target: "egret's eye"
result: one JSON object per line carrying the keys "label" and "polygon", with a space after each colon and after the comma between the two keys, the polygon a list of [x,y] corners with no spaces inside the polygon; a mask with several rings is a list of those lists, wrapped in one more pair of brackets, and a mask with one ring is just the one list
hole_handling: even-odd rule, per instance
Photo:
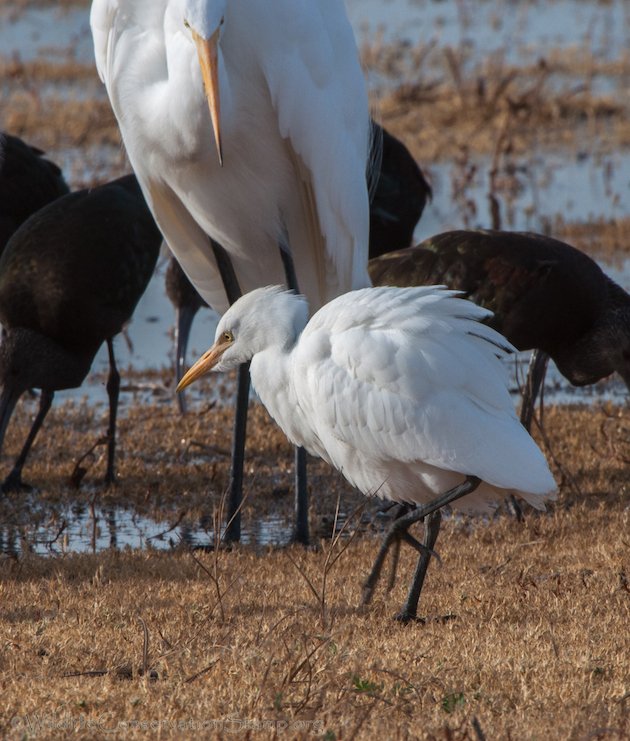
{"label": "egret's eye", "polygon": [[224,23],[224,17],[222,17],[219,25],[222,26]]}
{"label": "egret's eye", "polygon": [[190,25],[188,21],[186,20],[184,20],[184,25],[188,30],[190,27]]}
{"label": "egret's eye", "polygon": [[234,341],[234,337],[232,332],[230,331],[226,331],[222,333],[222,339],[224,342],[228,342],[230,343]]}

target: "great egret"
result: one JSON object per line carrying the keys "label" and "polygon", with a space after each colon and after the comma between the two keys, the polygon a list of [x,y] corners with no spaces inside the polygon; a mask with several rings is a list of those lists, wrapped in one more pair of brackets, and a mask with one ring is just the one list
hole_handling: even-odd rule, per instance
{"label": "great egret", "polygon": [[1,487],[5,491],[22,488],[22,469],[34,439],[51,405],[55,390],[79,387],[88,373],[96,352],[105,340],[108,346],[110,369],[107,385],[110,407],[106,483],[115,481],[114,459],[116,415],[120,380],[114,359],[112,339],[130,318],[153,273],[160,250],[161,236],[145,203],[135,176],[129,175],[102,186],[65,195],[34,214],[11,237],[0,259],[0,318],[7,335],[0,345],[0,449],[13,410],[21,394],[28,388],[41,388],[40,409],[13,469]]}
{"label": "great egret", "polygon": [[[233,296],[264,284],[284,282],[287,269],[279,247],[292,258],[299,287],[315,307],[352,288],[367,286],[368,198],[365,176],[370,145],[370,123],[366,89],[354,37],[341,0],[111,0],[93,0],[90,19],[98,71],[105,84],[131,162],[153,214],[171,250],[205,301],[222,314]],[[229,289],[209,237],[222,246],[234,269]],[[305,480],[299,495],[298,539],[306,539]],[[243,431],[248,392],[242,374],[236,423]],[[234,457],[230,512],[235,513],[240,494]],[[234,456],[243,454],[244,435],[235,435]],[[227,539],[238,537],[237,518]]]}
{"label": "great egret", "polygon": [[426,240],[416,247],[389,254],[370,262],[370,273],[375,285],[414,286],[442,282],[494,312],[489,324],[506,336],[519,350],[535,349],[521,410],[521,421],[529,430],[538,391],[543,381],[548,358],[552,358],[560,371],[573,385],[581,386],[594,383],[616,371],[630,389],[630,296],[606,275],[589,256],[569,245],[546,236],[529,233],[478,230],[446,232]]}
{"label": "great egret", "polygon": [[26,143],[19,138],[4,132],[0,134],[0,253],[12,234],[30,215],[57,198],[68,193],[69,189],[58,166],[44,157],[42,151]]}
{"label": "great egret", "polygon": [[[413,288],[371,288],[345,294],[320,309],[309,321],[306,299],[276,287],[259,288],[237,301],[218,322],[214,346],[186,373],[178,388],[183,388],[210,369],[227,370],[251,359],[251,380],[263,404],[291,440],[334,466],[363,493],[402,503],[421,505],[393,523],[366,588],[366,600],[370,597],[388,547],[401,537],[422,551],[408,597],[399,617],[403,622],[414,618],[424,577],[440,525],[440,507],[449,503],[466,512],[484,512],[513,492],[537,508],[544,508],[544,500],[553,498],[556,487],[544,457],[516,416],[508,390],[507,373],[500,359],[513,348],[494,330],[478,322],[490,313],[440,286]],[[406,532],[411,523],[426,517],[428,523],[423,547]]]}
{"label": "great egret", "polygon": [[[372,174],[375,181],[370,200],[369,258],[374,258],[389,251],[401,249],[411,245],[414,230],[428,201],[432,196],[432,190],[421,170],[404,144],[382,127],[373,122],[376,138],[381,144],[380,168]],[[185,275],[175,258],[170,259],[165,280],[167,294],[176,310],[175,337],[176,378],[178,383],[185,370],[187,345],[193,320],[197,312],[207,305]],[[183,391],[177,395],[181,413],[186,413],[186,397]]]}

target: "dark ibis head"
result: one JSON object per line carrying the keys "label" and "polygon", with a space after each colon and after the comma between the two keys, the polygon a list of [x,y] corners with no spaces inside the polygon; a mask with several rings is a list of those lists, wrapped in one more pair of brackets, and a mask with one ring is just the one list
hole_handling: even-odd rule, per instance
{"label": "dark ibis head", "polygon": [[561,373],[577,386],[592,384],[617,372],[630,391],[630,296],[619,286],[607,277],[607,298],[591,329],[583,334],[571,347],[559,347],[552,356]]}
{"label": "dark ibis head", "polygon": [[[186,366],[186,351],[194,318],[199,309],[208,305],[196,290],[175,258],[171,257],[167,270],[165,280],[166,292],[176,310],[175,340],[176,344],[176,379],[177,383],[182,379]],[[179,393],[177,397],[180,410],[184,415],[187,411],[185,393]]]}

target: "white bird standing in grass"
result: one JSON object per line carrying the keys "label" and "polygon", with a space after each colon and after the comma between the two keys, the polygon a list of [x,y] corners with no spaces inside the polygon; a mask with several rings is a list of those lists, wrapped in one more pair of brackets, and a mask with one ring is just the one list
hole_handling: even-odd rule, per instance
{"label": "white bird standing in grass", "polygon": [[[366,88],[353,33],[341,0],[93,0],[90,18],[97,68],[106,87],[130,159],[149,206],[171,250],[204,300],[221,314],[239,294],[270,283],[297,283],[315,309],[347,290],[371,285],[367,273],[369,217],[368,194],[365,177],[369,151],[370,121]],[[231,274],[215,243],[221,244],[233,267]],[[295,270],[287,266],[287,254],[291,256]]]}
{"label": "white bird standing in grass", "polygon": [[[412,288],[369,288],[345,294],[324,306],[309,320],[306,299],[275,286],[255,290],[238,300],[219,321],[214,346],[183,376],[178,391],[212,368],[223,372],[251,359],[251,381],[266,408],[291,441],[330,463],[366,495],[421,505],[392,524],[366,586],[363,600],[369,601],[389,546],[398,539],[408,541],[420,551],[420,558],[406,603],[398,616],[403,622],[415,618],[421,588],[440,525],[440,508],[447,504],[467,513],[486,513],[512,493],[541,510],[557,489],[545,458],[517,418],[509,393],[507,371],[501,359],[514,349],[498,332],[479,322],[491,313],[439,286]],[[426,517],[424,544],[419,544],[407,531],[412,523]]]}

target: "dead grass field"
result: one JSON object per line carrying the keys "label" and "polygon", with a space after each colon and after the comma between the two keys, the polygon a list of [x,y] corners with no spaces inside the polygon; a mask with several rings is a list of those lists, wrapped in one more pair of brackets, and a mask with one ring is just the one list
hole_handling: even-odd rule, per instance
{"label": "dead grass field", "polygon": [[[102,445],[81,461],[85,470],[68,483],[78,460],[105,433],[105,412],[84,404],[54,405],[23,476],[38,489],[36,497],[0,497],[0,523],[16,528],[23,550],[19,556],[0,555],[0,738],[203,738],[436,739],[447,741],[630,739],[630,427],[626,409],[612,406],[548,408],[545,419],[546,439],[537,433],[560,485],[560,498],[548,515],[529,514],[523,526],[504,516],[490,522],[449,519],[436,545],[443,564],[432,564],[419,608],[427,622],[402,627],[391,619],[405,595],[414,557],[404,552],[396,588],[389,597],[379,588],[372,606],[359,608],[360,591],[379,542],[364,518],[349,522],[357,536],[331,541],[332,518],[338,500],[346,514],[364,500],[322,462],[310,461],[312,548],[252,549],[193,552],[183,545],[169,552],[123,550],[41,557],[28,552],[37,523],[57,534],[55,550],[64,551],[62,507],[72,502],[82,506],[124,506],[166,525],[214,517],[228,480],[231,411],[207,404],[181,419],[167,393],[171,374],[158,371],[147,380],[157,388],[153,403],[132,403],[119,422],[118,486],[104,491]],[[629,55],[604,63],[583,47],[550,52],[537,66],[513,67],[498,54],[476,67],[458,50],[385,43],[377,37],[362,49],[365,64],[383,83],[372,91],[376,114],[424,166],[451,161],[458,167],[452,190],[465,192],[474,157],[486,157],[495,175],[490,188],[507,202],[532,151],[563,151],[570,158],[627,150],[630,143]],[[115,121],[93,66],[62,54],[32,61],[0,56],[0,126],[48,150],[80,149],[82,169],[69,175],[75,187],[91,184],[95,171],[114,177],[128,170]],[[244,525],[273,512],[291,513],[291,448],[260,407],[254,407],[248,449]],[[628,249],[628,217],[569,223],[559,214],[549,230],[596,257],[622,258]],[[31,421],[32,405],[18,408],[0,460],[5,474]],[[51,6],[50,0],[0,2],[15,17],[34,6]],[[55,6],[87,7],[87,0],[64,0]]]}
{"label": "dead grass field", "polygon": [[[552,513],[529,516],[523,526],[504,516],[490,523],[449,519],[437,546],[443,565],[432,565],[420,606],[427,623],[399,626],[391,617],[403,600],[414,558],[405,552],[394,593],[388,596],[380,588],[371,607],[359,608],[360,589],[379,541],[363,533],[351,540],[321,537],[312,550],[295,547],[258,552],[245,546],[219,552],[105,552],[95,555],[25,556],[0,560],[0,735],[9,738],[95,738],[107,731],[126,738],[191,736],[317,738],[530,739],[622,739],[630,736],[630,517],[627,464],[630,453],[630,428],[620,407],[547,409],[546,427],[561,495]],[[228,459],[206,449],[206,462],[185,453],[192,440],[223,449],[229,437],[228,412],[218,409],[181,419],[172,404],[134,405],[121,423],[119,485],[109,493],[96,486],[102,463],[89,470],[78,492],[65,483],[75,460],[104,422],[85,405],[56,408],[26,474],[48,508],[64,498],[122,500],[165,520],[186,507],[196,515],[217,505],[227,476]],[[272,489],[284,480],[291,449],[260,407],[254,407],[251,470],[243,519],[254,518],[282,496],[289,513],[290,493]],[[321,463],[313,463],[313,524],[329,521],[338,495],[349,510],[355,500],[347,487]],[[18,495],[3,503],[3,520],[20,511]],[[18,415],[18,435],[25,429],[26,414]]]}

